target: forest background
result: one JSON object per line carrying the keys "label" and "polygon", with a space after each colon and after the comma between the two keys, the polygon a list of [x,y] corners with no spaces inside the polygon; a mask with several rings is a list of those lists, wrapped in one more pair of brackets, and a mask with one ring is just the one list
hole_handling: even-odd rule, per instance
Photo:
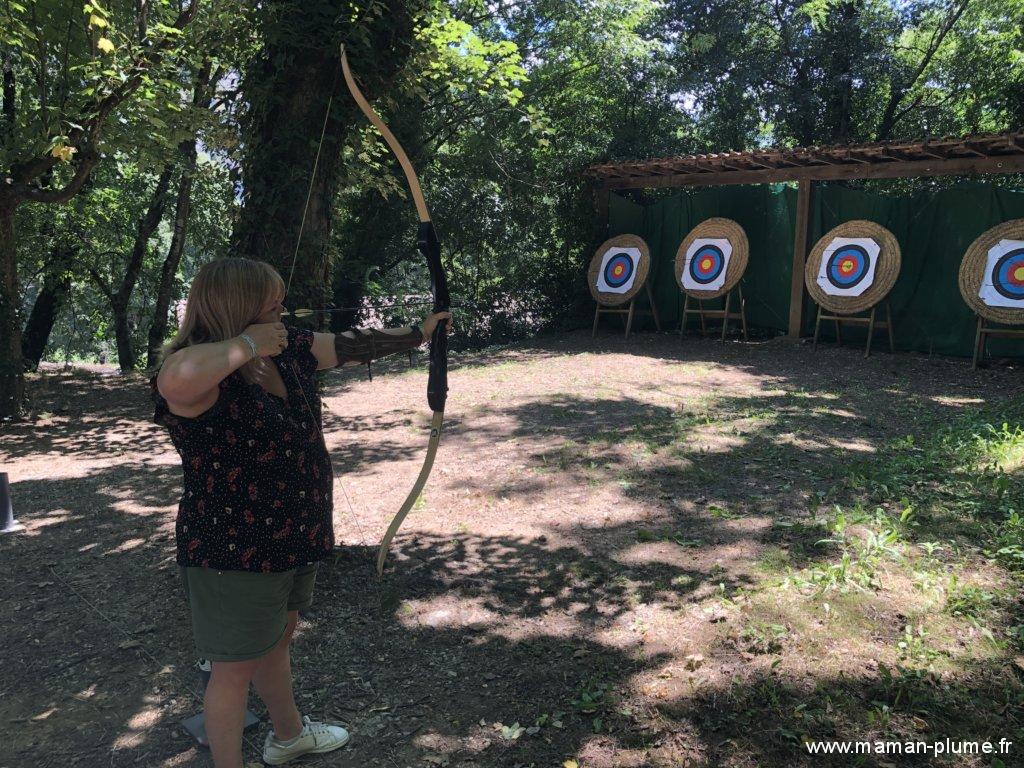
{"label": "forest background", "polygon": [[[344,42],[361,85],[412,156],[441,235],[453,298],[459,305],[457,346],[483,346],[587,324],[593,307],[582,276],[598,234],[584,170],[595,162],[774,146],[802,146],[1000,131],[1024,126],[1024,0],[542,0],[533,2],[272,0],[250,5],[222,0],[99,2],[4,0],[0,5],[0,60],[2,64],[0,225],[0,417],[14,417],[32,406],[23,375],[45,361],[110,361],[129,372],[156,364],[161,346],[175,330],[175,313],[198,267],[212,258],[233,255],[269,260],[291,282],[291,307],[363,307],[310,318],[308,322],[337,330],[361,323],[396,324],[422,316],[427,306],[386,308],[429,296],[426,268],[415,251],[412,206],[386,146],[358,112],[340,77],[339,45]],[[957,183],[956,178],[860,183],[881,191],[918,192]]]}

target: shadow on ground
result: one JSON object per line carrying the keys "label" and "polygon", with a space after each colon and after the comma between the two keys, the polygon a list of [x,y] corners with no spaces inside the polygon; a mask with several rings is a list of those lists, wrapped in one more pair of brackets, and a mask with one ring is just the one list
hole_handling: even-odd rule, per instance
{"label": "shadow on ground", "polygon": [[[868,666],[855,676],[817,668],[813,658],[777,666],[774,658],[800,659],[803,649],[786,645],[753,655],[736,646],[735,612],[714,613],[723,601],[764,583],[756,557],[768,547],[782,549],[791,568],[840,558],[807,520],[832,499],[852,464],[868,468],[887,461],[885,447],[903,435],[925,436],[972,405],[996,407],[1021,391],[1014,371],[971,372],[963,363],[895,355],[863,362],[851,351],[774,350],[770,345],[678,344],[673,336],[624,341],[580,338],[467,358],[466,367],[484,375],[488,364],[552,364],[569,356],[585,369],[611,354],[697,369],[698,381],[630,380],[620,365],[581,388],[560,381],[551,394],[485,408],[480,425],[465,415],[446,436],[449,450],[464,457],[457,488],[517,498],[526,507],[556,486],[577,493],[612,491],[648,510],[643,520],[605,520],[605,509],[584,509],[544,534],[429,533],[406,527],[394,566],[380,582],[372,572],[373,548],[345,547],[320,571],[317,602],[303,620],[294,656],[302,712],[346,722],[355,734],[350,749],[306,761],[311,765],[542,766],[577,758],[585,766],[943,765],[931,756],[810,757],[802,741],[810,739],[1022,739],[1022,685],[1013,677],[1011,647],[981,655],[959,674]],[[90,458],[121,448],[122,462],[105,468],[14,482],[13,493],[26,533],[0,540],[6,671],[0,682],[0,719],[7,739],[0,765],[211,765],[178,730],[179,720],[199,709],[190,635],[173,552],[173,511],[181,471],[148,456],[167,451],[167,439],[148,422],[149,404],[142,386],[63,374],[37,394],[62,421],[10,430],[3,440],[4,466],[47,452]],[[345,444],[331,451],[336,463],[354,473],[423,451],[414,434],[407,443]],[[529,472],[510,481],[471,471],[473,451],[511,438]],[[687,645],[647,644],[637,616],[654,607],[678,615],[679,634],[699,632],[700,661]],[[371,435],[416,422],[417,416],[390,411],[352,418],[329,414],[326,430],[352,429]],[[947,519],[917,530],[914,537],[974,535],[974,523]],[[716,375],[725,369],[750,381],[741,394],[715,387]],[[263,729],[249,742],[246,759],[257,760]],[[951,757],[949,765],[994,764]]]}

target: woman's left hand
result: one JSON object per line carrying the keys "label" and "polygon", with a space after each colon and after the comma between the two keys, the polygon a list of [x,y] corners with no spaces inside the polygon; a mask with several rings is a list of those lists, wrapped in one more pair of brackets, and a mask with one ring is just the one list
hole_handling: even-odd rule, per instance
{"label": "woman's left hand", "polygon": [[453,327],[452,316],[450,312],[446,311],[429,315],[421,322],[421,329],[425,340],[431,336],[440,321],[447,320],[447,333],[451,335]]}

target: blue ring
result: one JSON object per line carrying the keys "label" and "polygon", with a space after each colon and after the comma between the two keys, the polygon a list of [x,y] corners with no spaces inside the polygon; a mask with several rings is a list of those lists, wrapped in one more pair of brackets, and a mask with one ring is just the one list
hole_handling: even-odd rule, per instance
{"label": "blue ring", "polygon": [[1014,285],[1009,276],[1011,270],[1024,266],[1024,248],[1018,248],[1002,256],[997,262],[993,269],[993,284],[996,290],[1003,296],[1012,300],[1024,300],[1024,286]]}
{"label": "blue ring", "polygon": [[[859,245],[849,244],[836,250],[829,258],[826,268],[826,274],[830,283],[838,289],[849,289],[859,284],[867,275],[870,262],[870,258],[865,248]],[[846,257],[852,257],[857,260],[858,268],[852,275],[846,276],[839,272],[839,262]]]}
{"label": "blue ring", "polygon": [[[709,284],[715,280],[720,276],[725,264],[725,259],[723,251],[719,247],[708,244],[701,247],[693,256],[690,261],[689,268],[690,277],[696,282],[703,285]],[[697,265],[699,261],[709,256],[714,260],[714,267],[708,275],[703,275],[697,272]]]}
{"label": "blue ring", "polygon": [[[612,288],[617,288],[622,286],[633,276],[635,269],[635,265],[632,256],[627,253],[621,252],[616,254],[607,262],[604,272],[604,278],[607,285]],[[618,278],[614,277],[614,268],[621,263],[625,265],[626,269],[624,269],[622,276]]]}

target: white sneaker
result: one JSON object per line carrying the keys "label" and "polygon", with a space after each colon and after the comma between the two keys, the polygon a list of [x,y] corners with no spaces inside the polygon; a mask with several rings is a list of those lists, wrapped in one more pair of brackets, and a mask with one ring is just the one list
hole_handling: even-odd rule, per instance
{"label": "white sneaker", "polygon": [[280,765],[306,754],[319,754],[329,752],[344,746],[349,740],[350,735],[343,727],[313,721],[306,715],[303,719],[304,726],[298,737],[286,744],[278,740],[272,730],[267,736],[263,751],[263,761],[270,765]]}

